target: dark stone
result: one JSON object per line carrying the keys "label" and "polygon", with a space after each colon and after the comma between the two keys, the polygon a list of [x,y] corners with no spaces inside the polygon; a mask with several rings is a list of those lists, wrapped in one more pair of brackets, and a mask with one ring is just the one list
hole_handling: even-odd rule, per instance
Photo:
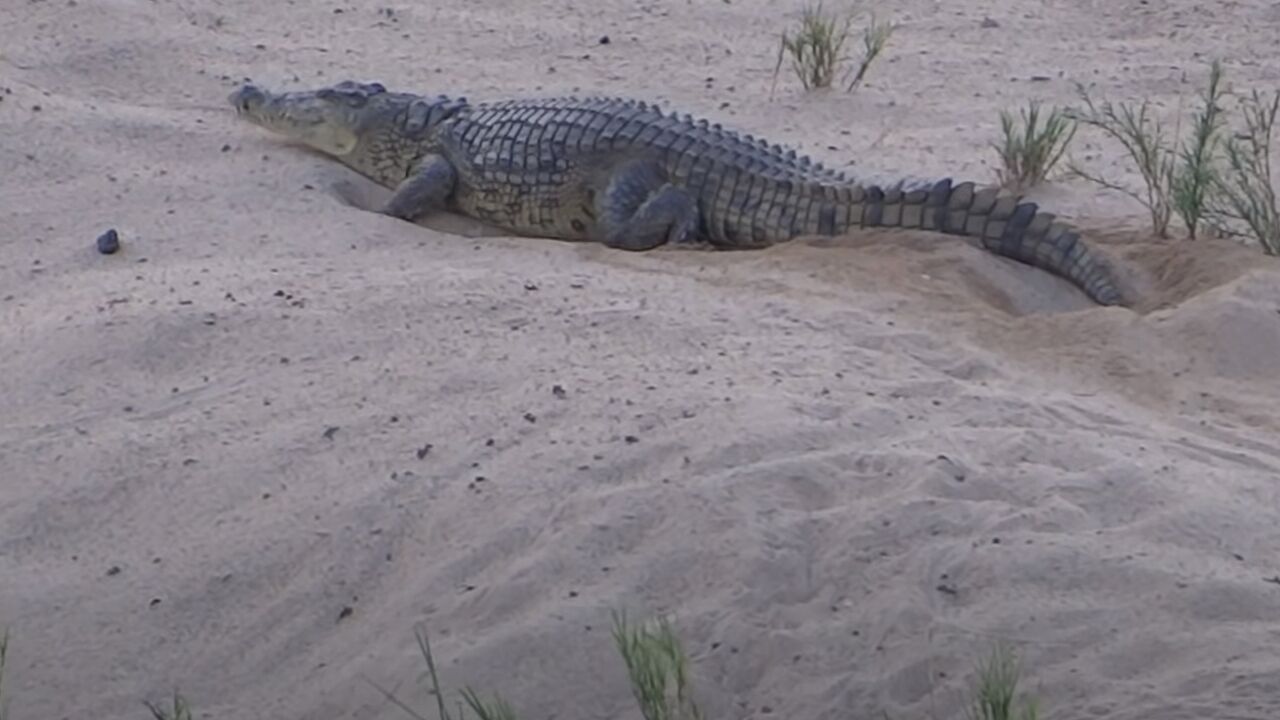
{"label": "dark stone", "polygon": [[114,229],[109,229],[98,237],[96,241],[96,246],[99,253],[108,255],[116,253],[120,247],[118,232]]}

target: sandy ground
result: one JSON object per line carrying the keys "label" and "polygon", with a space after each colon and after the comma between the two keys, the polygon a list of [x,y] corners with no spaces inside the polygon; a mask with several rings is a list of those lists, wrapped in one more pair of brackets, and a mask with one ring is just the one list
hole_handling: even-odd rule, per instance
{"label": "sandy ground", "polygon": [[[1271,2],[905,1],[888,10],[901,27],[863,91],[807,96],[785,75],[770,100],[776,30],[796,9],[763,2],[455,2],[398,4],[11,0],[0,6],[0,399],[0,623],[14,634],[6,688],[13,719],[138,718],[177,687],[209,718],[404,718],[366,680],[392,687],[428,711],[412,627],[427,624],[448,685],[500,689],[527,719],[637,717],[608,633],[609,609],[673,613],[694,659],[700,697],[711,718],[957,718],[974,659],[1002,639],[1019,651],[1050,718],[1277,718],[1280,702],[1280,263],[1225,241],[1151,241],[1134,202],[1073,181],[1037,193],[1126,263],[1146,289],[1139,309],[1093,307],[1063,282],[949,239],[895,231],[739,254],[619,251],[499,236],[449,217],[413,225],[361,211],[339,198],[380,192],[342,168],[235,121],[223,98],[240,78],[293,88],[351,78],[478,98],[593,91],[650,98],[777,139],[856,172],[990,179],[998,110],[1034,98],[1069,102],[1075,79],[1116,100],[1150,96],[1167,112],[1201,83],[1208,57],[1222,55],[1235,82],[1247,87],[1280,62],[1280,13]],[[1124,169],[1117,149],[1084,132],[1075,154],[1105,172]],[[92,242],[108,226],[120,230],[123,251],[102,257]]]}

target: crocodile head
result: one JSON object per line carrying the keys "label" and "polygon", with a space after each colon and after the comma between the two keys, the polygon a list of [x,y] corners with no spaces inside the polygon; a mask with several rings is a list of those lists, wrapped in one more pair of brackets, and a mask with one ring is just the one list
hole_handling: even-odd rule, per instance
{"label": "crocodile head", "polygon": [[465,104],[465,99],[429,98],[413,94],[389,92],[381,83],[342,82],[314,90],[273,93],[253,84],[245,84],[230,94],[228,100],[239,116],[261,127],[319,150],[378,180],[393,182],[403,178],[422,154],[421,149],[431,128]]}

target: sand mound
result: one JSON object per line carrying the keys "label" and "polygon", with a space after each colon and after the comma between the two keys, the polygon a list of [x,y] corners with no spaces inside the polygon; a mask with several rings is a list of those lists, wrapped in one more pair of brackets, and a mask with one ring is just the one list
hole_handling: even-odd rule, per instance
{"label": "sand mound", "polygon": [[[493,3],[406,7],[265,5],[237,0],[202,9],[125,0],[109,3],[25,3],[0,9],[11,38],[0,57],[0,188],[7,232],[0,241],[0,622],[14,633],[5,690],[17,718],[133,718],[178,686],[203,716],[226,718],[401,718],[363,678],[374,679],[426,707],[412,625],[427,623],[448,685],[501,691],[525,717],[636,714],[608,633],[609,611],[673,612],[694,660],[699,696],[711,717],[957,717],[974,661],[1000,639],[1014,644],[1051,718],[1280,717],[1280,482],[1280,285],[1276,262],[1224,242],[1154,242],[1114,221],[1134,206],[1073,184],[1060,195],[1062,209],[1111,230],[1096,237],[1146,291],[1140,308],[1095,308],[1066,283],[952,240],[890,230],[826,242],[807,240],[755,253],[626,252],[496,236],[457,218],[414,226],[358,210],[369,187],[346,171],[236,124],[222,100],[235,78],[316,83],[350,77],[477,96],[596,90],[664,99],[860,168],[987,178],[979,161],[1002,106],[1040,95],[1069,101],[1071,79],[1096,79],[1117,93],[1169,100],[1192,50],[1276,60],[1269,3],[1239,2],[1229,14],[1181,0],[1137,11],[1096,6],[902,3],[893,54],[859,93],[806,96],[784,87],[768,102],[778,9],[766,4]],[[98,256],[92,240],[109,226],[121,231],[122,251]],[[1264,65],[1231,67],[1242,83]]]}

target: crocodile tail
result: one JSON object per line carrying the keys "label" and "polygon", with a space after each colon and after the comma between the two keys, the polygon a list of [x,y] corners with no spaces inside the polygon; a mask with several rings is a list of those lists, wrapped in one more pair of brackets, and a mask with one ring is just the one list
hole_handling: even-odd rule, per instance
{"label": "crocodile tail", "polygon": [[949,178],[910,189],[900,187],[884,190],[877,186],[864,186],[864,225],[915,228],[977,238],[987,250],[1032,265],[1073,282],[1095,301],[1103,305],[1118,305],[1124,302],[1115,274],[1105,259],[1086,245],[1078,233],[1051,213],[1039,211],[1037,203],[1020,201],[1019,197],[1000,194],[999,187],[977,189],[972,181],[954,185]]}

